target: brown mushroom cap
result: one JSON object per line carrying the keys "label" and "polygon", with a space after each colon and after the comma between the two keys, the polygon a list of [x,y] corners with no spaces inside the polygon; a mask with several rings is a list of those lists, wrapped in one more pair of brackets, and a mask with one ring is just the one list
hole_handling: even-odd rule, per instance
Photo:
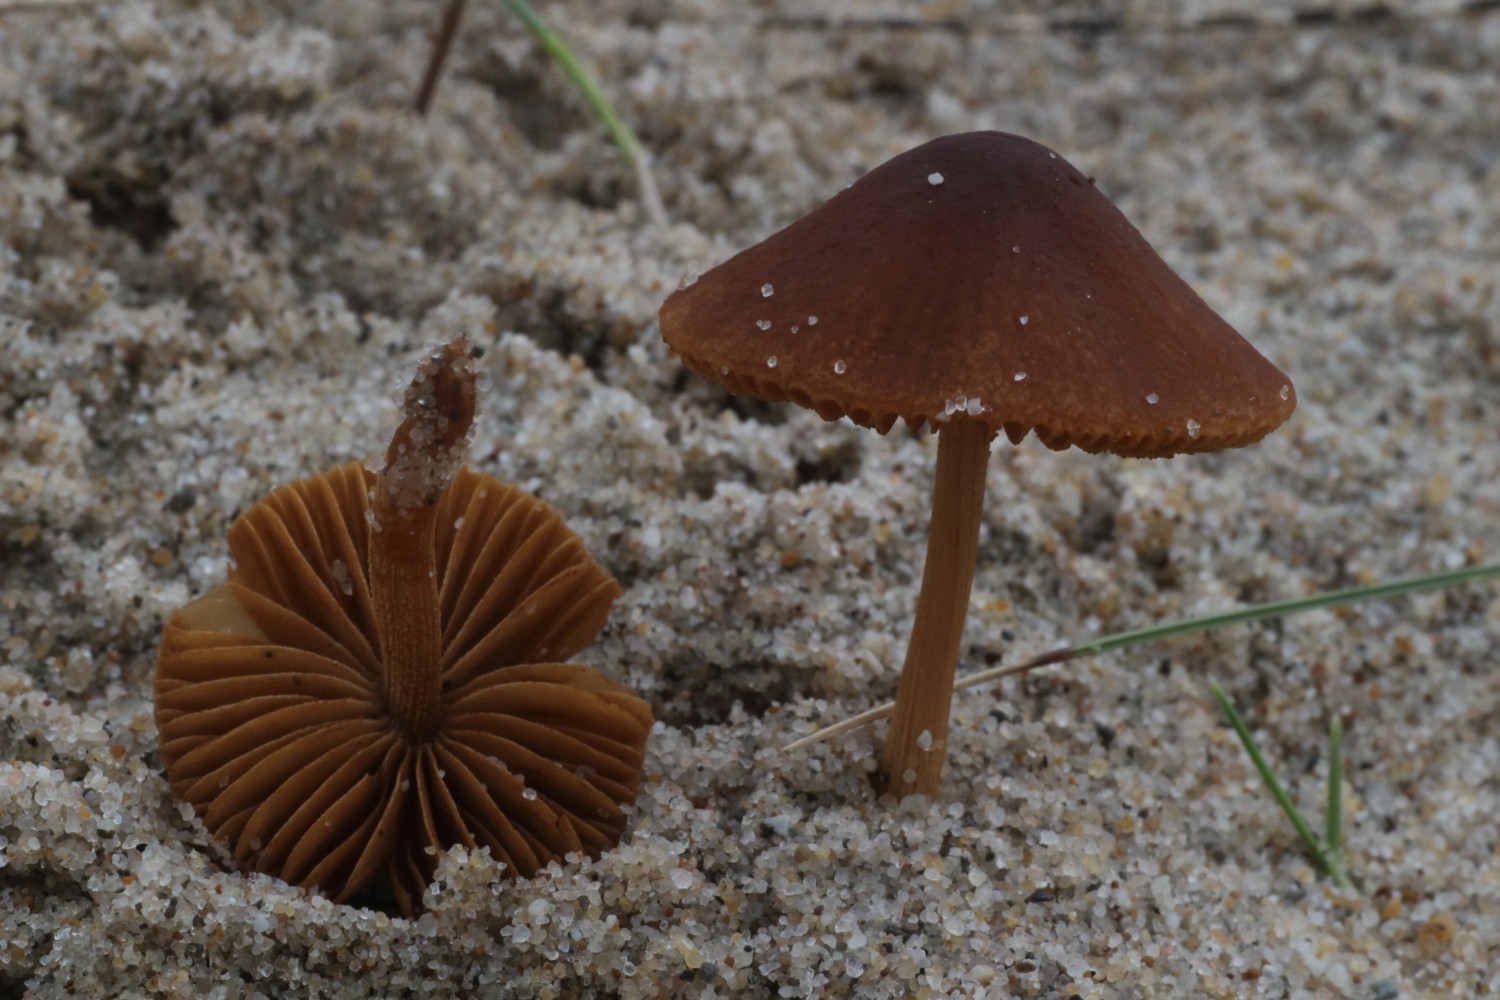
{"label": "brown mushroom cap", "polygon": [[1076,168],[1037,142],[996,131],[941,137],[889,160],[800,220],[706,273],[667,298],[660,312],[662,335],[689,368],[739,394],[796,402],[831,420],[843,416],[884,433],[900,418],[916,429],[950,420],[977,420],[1018,440],[1030,429],[1049,447],[1152,457],[1246,445],[1280,425],[1296,406],[1290,380],[1230,327],[1159,257],[1136,228]]}

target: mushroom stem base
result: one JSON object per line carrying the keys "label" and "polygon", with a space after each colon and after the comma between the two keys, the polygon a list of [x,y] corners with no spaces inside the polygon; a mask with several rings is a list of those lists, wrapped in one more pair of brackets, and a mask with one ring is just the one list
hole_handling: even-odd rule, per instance
{"label": "mushroom stem base", "polygon": [[974,569],[992,431],[975,421],[955,421],[940,430],[933,505],[926,558],[914,625],[902,671],[881,767],[885,791],[900,797],[914,793],[936,795],[946,755],[949,716],[958,654],[965,622]]}

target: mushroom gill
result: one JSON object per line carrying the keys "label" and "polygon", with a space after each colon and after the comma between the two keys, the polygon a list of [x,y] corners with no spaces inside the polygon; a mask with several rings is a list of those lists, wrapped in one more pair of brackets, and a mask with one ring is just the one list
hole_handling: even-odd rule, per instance
{"label": "mushroom gill", "polygon": [[474,377],[463,338],[431,356],[408,391],[406,413],[378,476],[354,462],[277,489],[235,521],[227,537],[234,562],[227,581],[179,610],[165,627],[157,662],[156,711],[162,757],[174,794],[189,803],[240,864],[345,901],[366,888],[387,888],[404,914],[417,912],[440,853],[452,846],[487,847],[511,874],[525,876],[571,853],[596,855],[618,841],[636,791],[652,712],[645,702],[590,667],[568,663],[600,630],[620,589],[549,506],[513,487],[460,466],[472,418]]}

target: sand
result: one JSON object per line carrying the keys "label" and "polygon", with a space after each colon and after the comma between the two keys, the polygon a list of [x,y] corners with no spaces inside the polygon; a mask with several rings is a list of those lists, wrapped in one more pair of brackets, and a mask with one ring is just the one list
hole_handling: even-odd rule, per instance
{"label": "sand", "polygon": [[[1261,445],[1228,454],[1150,462],[995,445],[962,671],[1153,622],[1499,558],[1500,295],[1500,10],[1433,0],[1370,9],[1284,2],[873,3],[575,0],[545,5],[652,150],[671,226],[645,223],[630,172],[565,80],[500,5],[473,5],[429,118],[409,113],[435,5],[347,0],[324,4],[123,2],[0,9],[0,995],[39,997],[1469,997],[1500,993],[1500,686],[1494,671],[1500,612],[1493,586],[1478,585],[1134,648],[958,696],[947,779],[938,800],[878,801],[868,783],[883,725],[789,755],[779,747],[891,696],[913,611],[935,452],[931,437],[875,434],[789,407],[740,401],[684,372],[660,343],[654,311],[679,278],[773,232],[887,157],[938,134],[991,127],[1035,136],[1088,172],[1204,297],[1296,381],[1298,413]],[[510,882],[486,854],[448,853],[419,920],[340,905],[232,865],[161,776],[150,695],[155,646],[165,616],[224,577],[231,519],[278,483],[382,451],[422,347],[465,329],[487,350],[471,463],[554,504],[626,589],[604,634],[581,658],[650,699],[657,711],[642,789],[624,843],[606,855]],[[1210,699],[1207,677],[1223,681],[1309,816],[1321,817],[1328,719],[1345,723],[1348,893],[1318,877]]]}

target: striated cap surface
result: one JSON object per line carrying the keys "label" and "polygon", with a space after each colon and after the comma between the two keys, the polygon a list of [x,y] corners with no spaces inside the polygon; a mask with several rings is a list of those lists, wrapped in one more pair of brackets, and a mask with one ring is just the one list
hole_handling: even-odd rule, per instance
{"label": "striated cap surface", "polygon": [[689,368],[739,394],[796,402],[831,420],[843,416],[884,433],[901,418],[914,428],[957,420],[978,420],[1016,440],[1033,430],[1047,446],[1152,458],[1250,444],[1280,425],[1296,407],[1290,380],[1226,323],[1159,257],[1136,228],[1074,167],[1038,142],[995,131],[941,137],[889,160],[798,221],[676,290],[659,311],[663,336]]}

